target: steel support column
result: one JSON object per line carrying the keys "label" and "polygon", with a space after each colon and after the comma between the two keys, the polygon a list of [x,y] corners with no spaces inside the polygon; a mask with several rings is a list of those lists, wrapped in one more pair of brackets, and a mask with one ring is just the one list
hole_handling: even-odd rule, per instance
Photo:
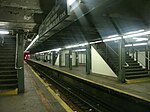
{"label": "steel support column", "polygon": [[135,54],[135,50],[132,43],[132,55],[133,59],[135,59],[134,52]]}
{"label": "steel support column", "polygon": [[39,61],[41,61],[41,54],[39,54]]}
{"label": "steel support column", "polygon": [[52,61],[51,57],[51,53],[49,53],[49,62],[51,65],[51,59]]}
{"label": "steel support column", "polygon": [[[126,61],[125,54],[125,43],[123,37],[122,37],[120,41],[118,49],[120,50],[118,50],[119,52],[119,70],[118,77],[119,81],[124,82],[125,82],[125,59]],[[108,13],[107,15],[110,21],[116,30],[119,35],[122,35],[120,29],[119,28],[111,16],[110,17]]]}
{"label": "steel support column", "polygon": [[91,72],[91,46],[89,45],[87,45],[86,50],[86,74],[90,74]]}
{"label": "steel support column", "polygon": [[41,61],[41,56],[42,55],[38,54],[38,61]]}
{"label": "steel support column", "polygon": [[69,49],[69,69],[72,70],[72,49]]}
{"label": "steel support column", "polygon": [[24,91],[24,53],[23,55],[24,51],[24,46],[23,48],[24,42],[23,43],[24,39],[24,35],[22,31],[20,31],[17,35],[16,39],[16,43],[18,46],[16,50],[17,50],[17,54],[15,55],[19,55],[17,57],[17,65],[16,70],[17,68],[18,82],[18,89],[19,93],[23,93]]}
{"label": "steel support column", "polygon": [[145,61],[145,69],[148,70],[149,63],[148,56],[148,49],[149,51],[148,46],[146,46],[145,51],[145,58],[146,56]]}
{"label": "steel support column", "polygon": [[138,51],[136,51],[136,60],[138,63]]}
{"label": "steel support column", "polygon": [[45,53],[43,53],[43,62],[45,62]]}
{"label": "steel support column", "polygon": [[46,60],[45,60],[47,63],[48,59],[48,53],[46,53],[45,56]]}
{"label": "steel support column", "polygon": [[119,78],[118,76],[119,81],[124,82],[125,82],[125,47],[123,39],[121,39],[119,45]]}
{"label": "steel support column", "polygon": [[79,63],[79,59],[78,52],[75,52],[76,56],[76,67],[78,67]]}
{"label": "steel support column", "polygon": [[150,36],[149,34],[148,41],[148,53],[149,51],[148,55],[149,53],[148,60],[148,73],[150,76]]}
{"label": "steel support column", "polygon": [[56,51],[53,51],[52,54],[52,64],[54,67],[55,63]]}
{"label": "steel support column", "polygon": [[44,53],[44,62],[46,62],[46,53]]}
{"label": "steel support column", "polygon": [[61,49],[59,52],[59,67],[63,66],[62,65],[62,58]]}

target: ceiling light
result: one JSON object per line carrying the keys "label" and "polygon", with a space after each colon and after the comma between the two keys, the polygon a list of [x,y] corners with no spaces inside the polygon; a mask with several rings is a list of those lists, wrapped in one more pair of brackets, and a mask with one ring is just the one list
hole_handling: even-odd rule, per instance
{"label": "ceiling light", "polygon": [[138,33],[146,31],[144,29],[140,29],[142,30],[133,31],[125,33],[126,35]]}
{"label": "ceiling light", "polygon": [[0,26],[5,26],[5,24],[4,23],[0,23]]}
{"label": "ceiling light", "polygon": [[144,41],[148,41],[148,38],[132,38],[137,40],[135,41],[137,42]]}
{"label": "ceiling light", "polygon": [[68,5],[70,6],[77,0],[68,0]]}
{"label": "ceiling light", "polygon": [[39,54],[48,53],[50,51],[48,50],[46,51],[39,52]]}
{"label": "ceiling light", "polygon": [[56,51],[57,52],[61,50],[61,48],[59,48],[50,50],[51,51]]}
{"label": "ceiling light", "polygon": [[77,52],[86,51],[86,49],[80,49],[76,50],[73,50]]}
{"label": "ceiling light", "polygon": [[111,41],[120,40],[122,38],[120,37],[115,37],[117,38],[105,39],[104,38],[103,42],[107,42]]}
{"label": "ceiling light", "polygon": [[94,44],[102,42],[103,41],[97,41],[93,42],[88,43],[90,44]]}
{"label": "ceiling light", "polygon": [[133,44],[129,44],[125,45],[125,47],[131,47],[132,45]]}
{"label": "ceiling light", "polygon": [[1,29],[0,34],[9,34],[9,31],[6,31],[2,30]]}
{"label": "ceiling light", "polygon": [[125,45],[125,47],[138,46],[143,46],[148,44],[146,43],[138,43],[134,44],[129,44]]}
{"label": "ceiling light", "polygon": [[123,36],[123,38],[127,38],[134,37],[142,36],[150,34],[150,31],[146,31],[146,32],[137,33],[135,34],[127,35]]}
{"label": "ceiling light", "polygon": [[61,48],[57,48],[57,49],[48,50],[36,53],[39,54],[48,53],[54,51],[58,52],[59,50],[60,52]]}
{"label": "ceiling light", "polygon": [[147,45],[147,43],[136,43],[138,44],[133,44],[133,46],[140,46]]}
{"label": "ceiling light", "polygon": [[7,22],[0,22],[0,26],[4,26],[10,24]]}
{"label": "ceiling light", "polygon": [[89,45],[88,44],[88,43],[81,43],[83,44],[72,45],[64,47],[67,49],[72,48],[83,46]]}
{"label": "ceiling light", "polygon": [[31,39],[27,39],[27,41],[31,42],[33,40]]}
{"label": "ceiling light", "polygon": [[29,45],[24,52],[26,52],[36,41],[39,37],[39,35],[37,35]]}
{"label": "ceiling light", "polygon": [[29,20],[33,17],[29,15],[25,15],[24,18],[24,20],[30,21]]}
{"label": "ceiling light", "polygon": [[111,35],[106,38],[109,38],[118,37],[120,35],[116,34],[115,35]]}

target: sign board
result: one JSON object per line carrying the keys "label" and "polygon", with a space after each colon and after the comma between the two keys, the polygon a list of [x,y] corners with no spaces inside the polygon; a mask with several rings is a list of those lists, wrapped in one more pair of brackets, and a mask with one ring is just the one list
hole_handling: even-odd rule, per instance
{"label": "sign board", "polygon": [[62,21],[66,18],[68,17],[68,9],[67,0],[56,0],[55,5],[53,8],[42,23],[39,28],[39,35],[40,37],[47,33],[48,31],[52,29]]}

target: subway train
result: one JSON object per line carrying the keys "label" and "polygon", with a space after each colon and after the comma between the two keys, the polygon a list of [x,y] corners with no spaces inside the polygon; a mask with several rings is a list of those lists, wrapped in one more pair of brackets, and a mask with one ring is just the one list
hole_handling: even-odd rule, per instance
{"label": "subway train", "polygon": [[25,52],[24,55],[24,60],[26,60],[30,59],[30,53],[29,52]]}

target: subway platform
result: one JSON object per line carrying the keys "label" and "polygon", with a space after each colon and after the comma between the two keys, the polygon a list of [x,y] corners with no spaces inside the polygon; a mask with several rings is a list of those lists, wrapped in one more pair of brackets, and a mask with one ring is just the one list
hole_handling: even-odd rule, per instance
{"label": "subway platform", "polygon": [[58,95],[53,92],[48,86],[37,77],[29,66],[25,63],[24,65],[25,79],[25,93],[11,96],[0,96],[0,111],[3,112],[68,112],[66,111],[70,112],[72,111],[58,96]]}
{"label": "subway platform", "polygon": [[57,70],[59,70],[61,72],[67,73],[67,74],[81,79],[96,84],[107,88],[129,96],[134,97],[136,98],[150,103],[150,81],[138,83],[124,84],[126,83],[120,83],[116,78],[102,75],[100,74],[93,74],[93,73],[89,75],[87,75],[85,71],[85,67],[83,66],[77,67],[73,67],[73,69],[72,70],[68,70],[70,69],[66,67],[52,66],[50,63],[41,61],[31,60],[32,61],[43,65],[54,69]]}

